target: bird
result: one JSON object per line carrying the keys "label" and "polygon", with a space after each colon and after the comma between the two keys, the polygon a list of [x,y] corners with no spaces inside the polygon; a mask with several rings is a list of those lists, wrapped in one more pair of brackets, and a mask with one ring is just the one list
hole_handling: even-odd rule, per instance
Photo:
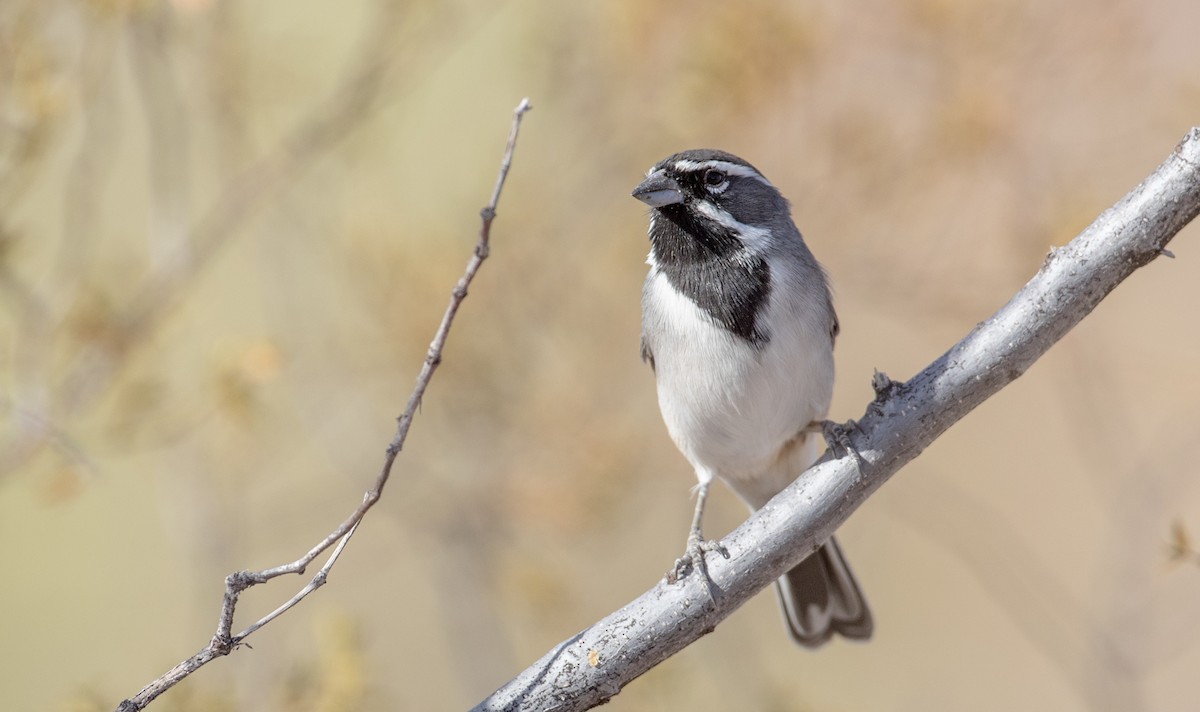
{"label": "bird", "polygon": [[[827,276],[793,222],[790,205],[778,189],[749,162],[719,149],[694,149],[673,154],[655,164],[631,194],[649,207],[649,270],[643,285],[641,355],[654,371],[659,407],[670,437],[694,469],[697,478],[695,510],[684,553],[666,577],[670,583],[698,568],[708,575],[703,556],[712,550],[727,555],[719,543],[703,539],[702,516],[712,481],[721,479],[753,510],[760,508],[815,462],[820,452],[834,381],[833,346],[840,329]],[[832,537],[776,582],[785,622],[793,640],[806,648],[818,648],[837,634],[851,640],[868,640],[874,629],[872,614],[837,541]]]}

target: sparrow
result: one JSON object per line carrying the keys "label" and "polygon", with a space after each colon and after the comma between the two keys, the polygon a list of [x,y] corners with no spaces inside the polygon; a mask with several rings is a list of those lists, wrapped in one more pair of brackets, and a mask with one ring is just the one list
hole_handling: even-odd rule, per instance
{"label": "sparrow", "polygon": [[[654,165],[631,195],[649,206],[649,271],[643,286],[641,354],[654,371],[661,414],[672,440],[694,469],[698,481],[694,516],[684,553],[668,576],[671,582],[695,568],[705,570],[705,552],[725,550],[702,537],[701,518],[713,479],[723,480],[753,511],[763,506],[815,462],[822,449],[822,427],[831,401],[834,378],[833,349],[839,326],[826,273],[810,251],[792,219],[789,204],[776,187],[748,162],[723,150],[701,149],[675,153]],[[832,538],[776,582],[787,628],[795,642],[814,649],[837,633],[849,639],[869,639],[873,629],[872,615],[836,540]]]}

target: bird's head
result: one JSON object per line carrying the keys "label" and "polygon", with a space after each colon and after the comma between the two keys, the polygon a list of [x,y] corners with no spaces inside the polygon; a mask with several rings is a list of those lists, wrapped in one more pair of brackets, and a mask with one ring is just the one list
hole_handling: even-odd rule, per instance
{"label": "bird's head", "polygon": [[707,247],[723,253],[726,249],[765,247],[761,242],[770,240],[773,229],[790,223],[790,210],[787,202],[775,187],[750,163],[730,153],[712,149],[699,149],[677,153],[660,161],[649,170],[644,181],[633,190],[632,195],[652,208],[655,223],[660,216]]}

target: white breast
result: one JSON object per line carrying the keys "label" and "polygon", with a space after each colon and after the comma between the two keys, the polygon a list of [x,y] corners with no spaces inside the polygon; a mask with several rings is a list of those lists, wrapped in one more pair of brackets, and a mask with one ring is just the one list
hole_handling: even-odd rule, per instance
{"label": "white breast", "polygon": [[[798,470],[794,457],[779,463],[780,450],[811,422],[825,417],[831,397],[833,376],[832,346],[823,284],[818,295],[811,289],[772,289],[767,307],[759,323],[768,330],[769,341],[759,349],[721,327],[692,301],[675,290],[664,275],[652,266],[645,285],[643,331],[654,354],[659,404],[671,438],[695,468],[701,482],[720,476],[749,500],[759,498],[744,491],[753,479],[758,481],[750,490],[778,479],[778,485],[768,485],[772,495],[811,462],[814,443],[807,444]],[[774,285],[780,286],[797,277],[785,265],[770,263]]]}

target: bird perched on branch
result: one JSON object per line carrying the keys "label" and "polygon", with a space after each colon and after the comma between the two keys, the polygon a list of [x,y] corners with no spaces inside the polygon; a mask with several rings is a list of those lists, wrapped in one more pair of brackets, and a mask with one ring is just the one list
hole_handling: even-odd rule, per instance
{"label": "bird perched on branch", "polygon": [[[820,433],[830,403],[834,376],[833,347],[839,328],[825,271],[813,256],[793,222],[787,200],[755,167],[730,153],[705,149],[676,153],[653,166],[631,195],[650,206],[650,269],[643,288],[642,355],[655,371],[660,409],[672,439],[696,471],[696,510],[684,553],[667,577],[672,581],[694,569],[704,570],[704,553],[724,550],[701,536],[701,519],[713,478],[724,480],[753,510],[761,507],[816,461],[821,449]],[[867,639],[873,631],[872,616],[836,541],[832,538],[778,581],[780,599],[791,636],[803,646],[818,647],[837,633],[852,639]]]}

